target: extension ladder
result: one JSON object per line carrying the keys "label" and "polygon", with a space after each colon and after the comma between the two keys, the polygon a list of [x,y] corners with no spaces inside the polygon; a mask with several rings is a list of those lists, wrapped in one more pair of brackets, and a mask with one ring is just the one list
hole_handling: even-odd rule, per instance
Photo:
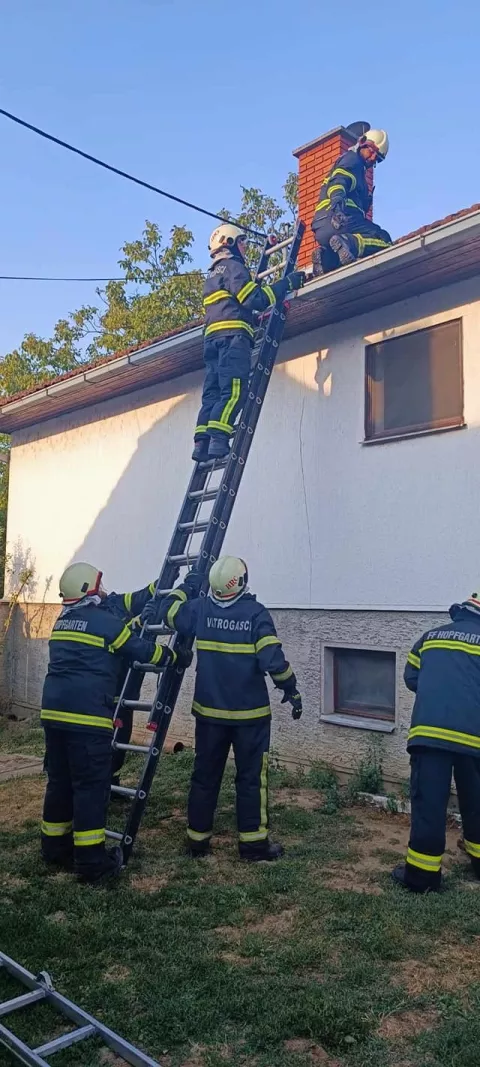
{"label": "extension ladder", "polygon": [[[243,409],[238,418],[230,454],[222,460],[199,463],[195,465],[160,575],[155,588],[155,596],[160,598],[170,592],[183,568],[194,568],[206,578],[201,594],[205,596],[208,589],[208,573],[213,562],[219,557],[283,333],[286,316],[286,308],[274,306],[262,316],[254,341],[248,393]],[[130,857],[182,682],[184,670],[173,666],[166,669],[145,664],[134,664],[127,675],[118,701],[116,727],[112,743],[114,749],[142,754],[145,758],[136,789],[112,785],[112,793],[128,798],[131,802],[123,833],[107,829],[107,836],[121,843],[125,865]],[[289,236],[275,243],[268,239],[262,253],[256,275],[257,282],[279,273],[284,277],[293,271],[305,227],[304,222],[298,221]],[[148,728],[153,735],[150,745],[125,744],[117,741],[122,708],[149,712]],[[153,701],[132,700],[125,698],[133,670],[159,674],[159,680]],[[143,628],[142,633],[168,634],[174,649],[177,641],[173,631],[165,626],[150,625]],[[283,255],[278,263],[278,252]]]}
{"label": "extension ladder", "polygon": [[77,1028],[69,1031],[35,1048],[31,1048],[4,1025],[0,1023],[0,1043],[15,1056],[18,1061],[28,1067],[51,1067],[49,1059],[53,1054],[89,1038],[100,1038],[104,1044],[133,1067],[162,1067],[158,1063],[105,1026],[55,990],[47,972],[41,972],[37,978],[31,973],[6,955],[0,952],[0,970],[4,970],[13,978],[26,987],[30,991],[0,1004],[0,1018],[34,1004],[42,1002],[49,1005],[70,1021],[77,1024]]}

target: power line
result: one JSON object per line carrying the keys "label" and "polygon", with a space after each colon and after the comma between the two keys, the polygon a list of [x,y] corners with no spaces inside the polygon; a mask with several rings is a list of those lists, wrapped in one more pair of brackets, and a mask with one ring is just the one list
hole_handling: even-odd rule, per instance
{"label": "power line", "polygon": [[[36,282],[83,282],[88,283],[118,281],[130,284],[128,280],[125,276],[119,277],[93,278],[95,277],[64,277],[42,276],[20,276],[0,275],[0,280]],[[180,278],[195,275],[204,277],[206,273],[199,270],[174,273],[164,279],[165,283],[174,278]]]}
{"label": "power line", "polygon": [[[29,123],[17,116],[5,110],[0,108],[0,114],[19,125],[56,144],[75,154],[80,156],[97,165],[130,181],[191,209],[222,222],[232,222],[237,225],[237,219],[226,219],[222,216],[176,196],[105,162],[94,156],[68,143]],[[242,227],[245,231],[265,240],[265,234],[247,227]]]}

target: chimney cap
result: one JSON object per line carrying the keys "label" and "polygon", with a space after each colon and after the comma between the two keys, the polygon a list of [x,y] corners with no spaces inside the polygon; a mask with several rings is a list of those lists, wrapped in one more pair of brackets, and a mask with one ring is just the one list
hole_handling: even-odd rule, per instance
{"label": "chimney cap", "polygon": [[353,144],[357,141],[360,136],[370,128],[370,124],[365,122],[355,122],[346,126],[339,126],[330,130],[318,137],[294,150],[292,154],[297,158],[338,134],[350,138]]}

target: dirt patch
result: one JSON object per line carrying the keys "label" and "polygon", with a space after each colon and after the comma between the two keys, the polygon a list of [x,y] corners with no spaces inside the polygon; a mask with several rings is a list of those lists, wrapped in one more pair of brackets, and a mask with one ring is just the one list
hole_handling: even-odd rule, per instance
{"label": "dirt patch", "polygon": [[45,786],[45,780],[37,778],[26,778],[20,783],[14,780],[1,785],[0,823],[0,827],[6,830],[11,830],[20,828],[29,821],[40,821],[41,817],[43,797]]}
{"label": "dirt patch", "polygon": [[378,1036],[390,1040],[396,1041],[411,1037],[423,1032],[433,1029],[437,1024],[440,1017],[439,1011],[431,1010],[409,1010],[400,1012],[385,1017],[377,1031]]}
{"label": "dirt patch", "polygon": [[322,807],[323,799],[322,795],[318,790],[304,789],[283,788],[272,792],[272,801],[273,805],[280,804],[293,805],[307,811],[318,810]]}
{"label": "dirt patch", "polygon": [[320,1046],[311,1042],[310,1040],[302,1038],[292,1038],[284,1042],[284,1047],[285,1051],[290,1053],[307,1055],[311,1064],[319,1067],[342,1067],[339,1060],[331,1058],[327,1052]]}
{"label": "dirt patch", "polygon": [[5,887],[10,889],[23,888],[28,884],[27,879],[6,873],[0,877],[0,886]]}
{"label": "dirt patch", "polygon": [[248,966],[257,965],[258,961],[255,959],[243,957],[236,953],[231,951],[217,953],[217,959],[235,966]]}
{"label": "dirt patch", "polygon": [[102,1067],[128,1067],[127,1063],[124,1059],[117,1056],[114,1052],[109,1049],[101,1049],[99,1056],[99,1060]]}
{"label": "dirt patch", "polygon": [[38,775],[42,773],[43,765],[43,760],[37,756],[16,754],[10,755],[5,754],[0,756],[0,782],[27,776]]}
{"label": "dirt patch", "polygon": [[[326,872],[327,877],[323,881],[324,886],[329,889],[343,891],[348,890],[362,894],[365,893],[371,895],[382,895],[384,891],[381,887],[375,884],[374,880],[367,877],[361,877],[360,872],[357,876],[356,868],[351,868],[341,873],[331,873],[329,868]],[[355,882],[352,881],[352,873],[355,869]]]}
{"label": "dirt patch", "polygon": [[48,921],[58,924],[62,924],[68,921],[67,916],[63,911],[58,911],[47,916]]}
{"label": "dirt patch", "polygon": [[154,893],[164,888],[168,885],[170,880],[168,875],[162,874],[156,875],[135,875],[130,878],[130,887],[138,891],[145,893]]}
{"label": "dirt patch", "polygon": [[428,991],[438,990],[455,992],[468,988],[480,975],[480,937],[476,937],[471,945],[460,944],[456,945],[447,945],[436,947],[429,963],[411,959],[400,962],[396,967],[396,974],[392,979],[393,985],[403,985],[411,996],[416,996]]}
{"label": "dirt patch", "polygon": [[108,969],[103,976],[104,981],[113,982],[113,983],[126,981],[130,976],[131,972],[130,969],[125,966],[119,965],[114,965]]}
{"label": "dirt patch", "polygon": [[275,914],[268,914],[259,920],[253,921],[255,912],[249,909],[245,912],[243,922],[238,926],[220,926],[214,929],[214,933],[233,942],[238,942],[241,936],[248,934],[265,934],[269,936],[279,936],[290,933],[298,912],[298,908],[291,908]]}

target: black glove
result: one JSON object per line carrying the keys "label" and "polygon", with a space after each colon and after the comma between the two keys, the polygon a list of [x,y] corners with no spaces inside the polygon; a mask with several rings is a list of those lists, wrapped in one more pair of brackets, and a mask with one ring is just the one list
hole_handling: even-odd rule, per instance
{"label": "black glove", "polygon": [[290,703],[292,707],[292,718],[296,720],[300,719],[303,709],[301,696],[297,689],[285,692],[281,703]]}
{"label": "black glove", "polygon": [[339,230],[347,224],[348,220],[346,210],[345,199],[341,198],[332,204],[331,224],[334,229]]}
{"label": "black glove", "polygon": [[156,625],[159,621],[159,610],[160,600],[154,597],[146,603],[140,615],[140,625]]}
{"label": "black glove", "polygon": [[175,665],[184,670],[189,668],[193,659],[193,651],[181,645],[177,645],[175,649],[176,658]]}
{"label": "black glove", "polygon": [[205,580],[205,575],[201,575],[196,571],[192,570],[187,573],[183,585],[187,586],[188,595],[192,597],[197,597]]}
{"label": "black glove", "polygon": [[287,280],[289,284],[289,291],[296,291],[304,286],[306,280],[306,276],[305,272],[301,271],[295,271],[287,276]]}

